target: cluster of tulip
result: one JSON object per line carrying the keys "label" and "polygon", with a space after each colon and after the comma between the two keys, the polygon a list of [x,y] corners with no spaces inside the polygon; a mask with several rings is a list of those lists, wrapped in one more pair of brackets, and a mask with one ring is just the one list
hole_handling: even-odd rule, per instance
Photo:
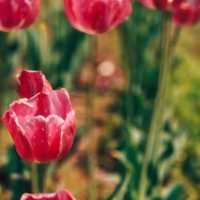
{"label": "cluster of tulip", "polygon": [[[19,84],[19,88],[18,92],[21,97],[20,99],[13,102],[3,116],[3,122],[11,135],[16,147],[17,152],[22,159],[30,162],[43,163],[63,158],[71,148],[75,134],[76,129],[75,120],[75,113],[71,104],[69,94],[65,89],[53,90],[50,84],[41,72],[25,70],[21,72],[18,78]],[[68,191],[62,191],[52,194],[24,194],[20,200],[74,200],[74,198]]]}
{"label": "cluster of tulip", "polygon": [[[131,14],[132,10],[132,0],[64,0],[64,5],[65,13],[68,19],[72,26],[81,31],[91,34],[96,34],[105,32],[115,27],[124,21]],[[39,14],[40,6],[40,0],[0,0],[0,31],[10,31],[14,29],[21,29],[29,27],[36,19]],[[146,7],[152,9],[156,9],[169,11],[172,15],[174,22],[179,25],[188,25],[196,23],[200,18],[200,0],[137,0],[141,3]]]}

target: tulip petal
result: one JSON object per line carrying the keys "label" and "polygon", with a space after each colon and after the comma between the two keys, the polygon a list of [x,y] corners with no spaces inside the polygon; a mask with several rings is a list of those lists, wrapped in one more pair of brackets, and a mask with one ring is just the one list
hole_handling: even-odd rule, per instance
{"label": "tulip petal", "polygon": [[34,106],[36,109],[36,114],[34,115],[38,116],[40,115],[44,117],[48,117],[51,113],[50,108],[50,101],[49,94],[44,93],[40,92],[42,93],[39,93],[35,96],[29,100],[30,102],[34,104]]}
{"label": "tulip petal", "polygon": [[51,91],[52,89],[51,85],[50,84],[46,79],[44,75],[40,72],[39,71],[23,70],[19,76],[18,78],[19,82],[19,89],[18,91],[20,96],[23,97],[29,98],[40,92],[47,92],[47,93]]}
{"label": "tulip petal", "polygon": [[98,30],[99,33],[102,33],[106,31],[109,25],[109,15],[111,11],[110,9],[110,5],[109,7],[106,2],[102,1],[94,1],[90,3],[90,7],[89,5],[88,8],[87,12],[85,12],[85,16],[84,17],[86,22],[90,22],[91,29]]}
{"label": "tulip petal", "polygon": [[46,121],[44,117],[40,116],[36,116],[28,120],[25,125],[25,131],[27,135],[27,139],[28,138],[31,145],[33,155],[36,162],[46,162],[49,160],[48,149],[48,135]]}
{"label": "tulip petal", "polygon": [[60,191],[56,193],[52,193],[30,194],[26,193],[28,194],[23,194],[21,198],[21,200],[75,200],[75,199],[69,191],[63,190],[64,191]]}
{"label": "tulip petal", "polygon": [[15,101],[11,104],[9,110],[10,108],[10,111],[14,112],[17,117],[19,124],[23,127],[24,124],[29,118],[34,116],[36,111],[36,110],[32,104],[27,101],[27,99],[21,99],[17,101]]}
{"label": "tulip petal", "polygon": [[70,192],[66,191],[62,190],[64,191],[61,191],[57,193],[58,199],[59,200],[75,200],[75,199]]}
{"label": "tulip petal", "polygon": [[[49,194],[45,193],[41,194],[43,193],[39,194],[31,194],[25,193],[27,194],[23,194],[23,197],[22,195],[21,200],[60,200],[57,198],[57,194],[55,193]],[[61,200],[63,200],[62,198]]]}
{"label": "tulip petal", "polygon": [[21,28],[25,28],[30,26],[35,20],[38,14],[39,14],[41,1],[39,0],[34,0],[30,2],[33,4],[29,4],[29,8],[27,10],[26,15],[26,19],[24,23],[21,27]]}
{"label": "tulip petal", "polygon": [[172,4],[174,0],[170,1],[171,0],[140,0],[138,1],[146,7],[152,9],[157,9],[164,10],[168,8],[170,4],[171,5]]}
{"label": "tulip petal", "polygon": [[33,158],[31,148],[29,143],[24,133],[24,132],[23,128],[19,125],[17,118],[14,112],[9,111],[5,113],[4,114],[2,119],[4,124],[7,128],[11,135],[16,147],[16,150],[21,157],[22,159],[27,160],[32,160]]}
{"label": "tulip petal", "polygon": [[67,154],[71,147],[73,143],[76,127],[75,120],[75,115],[74,111],[72,111],[68,114],[63,126],[62,125],[61,139],[60,152],[59,157],[61,158],[65,156]]}
{"label": "tulip petal", "polygon": [[51,104],[51,109],[50,107],[51,113],[51,114],[55,114],[65,119],[68,113],[71,112],[72,108],[71,102],[70,99],[68,92],[64,89],[59,89],[61,90],[57,90],[50,93],[49,96]]}
{"label": "tulip petal", "polygon": [[37,111],[36,110],[36,115],[41,115],[45,117],[47,117],[52,114],[57,115],[64,119],[64,121],[66,117],[68,112],[69,112],[72,110],[72,106],[70,100],[70,98],[68,93],[65,89],[62,89],[58,90],[52,91],[49,93],[40,93],[32,98],[31,100],[30,98],[30,103],[36,103]]}
{"label": "tulip petal", "polygon": [[[113,27],[118,25],[119,24],[123,22],[123,20],[125,20],[131,13],[132,12],[131,1],[121,1],[121,4],[115,2],[117,1],[113,0],[111,5],[109,6],[111,6],[111,10],[113,11],[111,16],[110,17],[110,23]],[[124,7],[123,8],[123,9],[120,8]]]}
{"label": "tulip petal", "polygon": [[63,119],[55,115],[50,115],[47,120],[48,137],[49,153],[48,151],[49,159],[56,159],[59,153],[59,149],[61,141],[61,126],[63,125],[64,121]]}

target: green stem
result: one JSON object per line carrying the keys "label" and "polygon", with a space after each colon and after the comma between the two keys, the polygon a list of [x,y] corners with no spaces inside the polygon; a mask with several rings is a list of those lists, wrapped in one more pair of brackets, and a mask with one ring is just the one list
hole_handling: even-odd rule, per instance
{"label": "green stem", "polygon": [[[94,98],[95,88],[94,88],[96,77],[96,73],[98,61],[97,62],[98,56],[98,40],[97,36],[93,37],[92,36],[91,47],[92,45],[91,61],[93,65],[93,75],[94,79],[92,80],[92,84],[88,90],[87,97],[87,107],[89,107],[87,115],[88,120],[87,125],[87,131],[90,131],[92,127],[93,129],[94,123],[93,117],[94,103]],[[88,200],[92,200],[97,199],[97,182],[95,176],[95,170],[97,165],[96,150],[96,149],[92,143],[88,150],[88,161],[89,165],[88,167],[90,182],[88,189]],[[93,136],[94,143],[94,145],[96,141],[96,137],[94,136]]]}
{"label": "green stem", "polygon": [[32,192],[34,193],[38,193],[40,189],[39,188],[39,180],[38,171],[37,164],[33,164],[35,163],[31,164],[31,174],[32,188]]}
{"label": "green stem", "polygon": [[128,85],[126,95],[126,125],[128,128],[131,123],[131,117],[133,113],[132,97],[133,95],[132,89],[133,85],[133,70],[131,65],[130,68],[129,66],[127,70],[128,74]]}
{"label": "green stem", "polygon": [[169,57],[170,43],[171,25],[168,19],[168,14],[166,13],[163,18],[163,28],[161,40],[161,53],[162,51],[161,60],[161,64],[160,62],[161,67],[159,81],[157,96],[155,101],[154,110],[152,118],[152,122],[151,122],[149,134],[148,134],[146,147],[143,164],[141,174],[139,189],[139,200],[145,200],[146,198],[147,182],[147,173],[150,162],[154,160],[156,146],[159,142],[160,134],[160,130],[162,126],[163,122],[164,113],[164,109],[166,98],[167,90],[169,79],[170,74]]}
{"label": "green stem", "polygon": [[[152,123],[152,128],[154,128],[153,130],[149,130],[151,131],[149,132],[154,131],[156,135],[155,142],[152,154],[152,157],[154,157],[154,162],[159,156],[159,149],[161,137],[161,134],[159,134],[163,125],[164,121],[164,116],[167,105],[167,97],[169,89],[170,81],[171,70],[172,64],[172,60],[175,50],[176,45],[178,41],[180,34],[180,27],[176,27],[174,32],[171,36],[171,38],[169,34],[167,37],[169,41],[167,42],[169,43],[165,53],[166,53],[165,58],[165,60],[163,64],[163,69],[161,70],[161,74],[159,84],[161,88],[158,94],[159,95],[156,100],[157,100],[154,105],[159,107],[158,109],[157,118],[155,115],[156,119],[153,125],[153,120]],[[170,24],[168,27],[169,27],[169,30],[171,30]],[[170,34],[170,33],[171,32],[167,33]],[[157,125],[155,124],[158,123]]]}

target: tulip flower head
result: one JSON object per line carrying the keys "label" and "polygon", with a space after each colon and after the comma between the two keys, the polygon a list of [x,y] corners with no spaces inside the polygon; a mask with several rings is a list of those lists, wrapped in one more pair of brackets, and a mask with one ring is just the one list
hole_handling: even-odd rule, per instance
{"label": "tulip flower head", "polygon": [[9,31],[17,29],[21,29],[29,27],[35,20],[39,13],[40,4],[40,0],[0,0],[0,31]]}
{"label": "tulip flower head", "polygon": [[174,0],[139,0],[140,4],[141,3],[146,7],[152,9],[157,9],[164,10],[168,9],[171,4],[172,4]]}
{"label": "tulip flower head", "polygon": [[35,194],[27,194],[29,193],[22,195],[21,200],[75,200],[75,199],[70,192],[66,191],[60,191],[56,193],[51,193]]}
{"label": "tulip flower head", "polygon": [[73,27],[83,32],[85,32],[90,34],[94,34],[103,33],[115,27],[121,23],[128,18],[129,15],[131,14],[132,8],[131,0],[64,0],[65,11],[66,15],[67,16],[69,21]]}
{"label": "tulip flower head", "polygon": [[158,9],[162,11],[166,10],[170,12],[171,12],[172,18],[173,18],[173,22],[177,25],[192,25],[196,23],[200,20],[200,0],[139,0],[140,4],[141,3],[146,7],[150,9]]}
{"label": "tulip flower head", "polygon": [[178,25],[192,25],[196,23],[200,20],[200,0],[179,0],[179,4],[178,2],[174,7],[173,12],[173,21]]}
{"label": "tulip flower head", "polygon": [[21,96],[25,97],[13,102],[3,116],[3,122],[10,133],[15,144],[18,153],[22,159],[30,161],[42,163],[57,159],[60,159],[66,155],[72,145],[75,134],[75,114],[71,104],[70,98],[68,93],[65,89],[53,90],[52,89],[49,83],[41,72],[27,71],[23,71],[18,78],[19,80],[19,92]]}

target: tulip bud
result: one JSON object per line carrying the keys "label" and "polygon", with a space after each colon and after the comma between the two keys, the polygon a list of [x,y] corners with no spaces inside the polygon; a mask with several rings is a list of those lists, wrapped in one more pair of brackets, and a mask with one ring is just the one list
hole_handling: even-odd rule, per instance
{"label": "tulip bud", "polygon": [[22,159],[30,161],[43,163],[46,162],[64,157],[70,149],[72,145],[75,134],[75,114],[71,104],[70,98],[68,92],[64,89],[52,90],[50,85],[44,76],[41,72],[23,71],[19,77],[20,83],[20,89],[22,96],[31,97],[29,98],[24,98],[13,102],[3,116],[3,122],[10,133],[15,144],[18,153]]}
{"label": "tulip bud", "polygon": [[121,23],[128,18],[129,15],[131,14],[132,8],[131,0],[64,0],[65,12],[66,16],[67,16],[69,21],[73,27],[83,32],[89,33],[90,34],[94,34],[103,33],[115,27]]}
{"label": "tulip bud", "polygon": [[21,29],[29,27],[35,20],[39,13],[40,4],[40,0],[1,0],[0,3],[0,31],[9,31],[17,29]]}
{"label": "tulip bud", "polygon": [[75,200],[75,199],[70,192],[66,191],[60,191],[56,193],[52,193],[30,194],[23,194],[21,198],[21,200]]}

